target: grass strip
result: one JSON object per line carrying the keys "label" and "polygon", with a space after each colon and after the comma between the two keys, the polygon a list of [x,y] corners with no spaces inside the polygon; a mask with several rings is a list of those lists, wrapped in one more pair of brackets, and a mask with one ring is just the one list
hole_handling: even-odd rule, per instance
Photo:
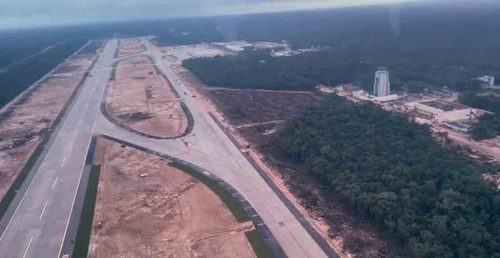
{"label": "grass strip", "polygon": [[180,136],[177,138],[183,137],[191,133],[194,127],[194,122],[195,124],[194,118],[192,114],[187,106],[184,102],[180,102],[180,105],[182,109],[185,114],[188,121],[188,124],[186,129],[184,133]]}
{"label": "grass strip", "polygon": [[238,222],[240,223],[250,221],[250,218],[245,211],[240,205],[236,199],[232,195],[232,194],[214,180],[206,176],[202,173],[194,168],[190,166],[177,161],[170,162],[170,166],[171,166],[181,170],[192,176],[204,184],[217,194],[225,204]]}
{"label": "grass strip", "polygon": [[266,258],[275,257],[272,250],[271,249],[263,239],[257,230],[254,230],[250,231],[244,232],[253,249],[255,253],[258,258]]}
{"label": "grass strip", "polygon": [[116,60],[119,56],[119,51],[120,45],[118,42],[117,47],[114,52],[114,55],[113,55]]}
{"label": "grass strip", "polygon": [[113,63],[110,77],[109,81],[112,81],[116,79],[116,74],[117,66],[119,62],[114,62],[116,63]]}
{"label": "grass strip", "polygon": [[85,194],[85,198],[78,228],[74,247],[72,257],[75,258],[87,258],[90,241],[96,201],[101,170],[101,165],[92,165],[89,177],[87,188]]}

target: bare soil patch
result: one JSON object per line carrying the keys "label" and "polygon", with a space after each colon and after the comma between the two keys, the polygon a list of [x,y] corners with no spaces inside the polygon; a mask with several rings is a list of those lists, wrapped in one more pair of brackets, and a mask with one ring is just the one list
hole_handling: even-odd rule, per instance
{"label": "bare soil patch", "polygon": [[156,137],[165,138],[177,137],[183,134],[187,130],[188,124],[187,117],[182,108],[179,100],[172,91],[169,84],[162,75],[158,73],[149,57],[141,55],[132,57],[119,62],[116,67],[115,78],[109,82],[108,92],[106,98],[106,110],[112,119],[124,126],[140,133]]}
{"label": "bare soil patch", "polygon": [[325,97],[315,92],[292,91],[254,90],[218,89],[209,88],[202,83],[190,72],[182,67],[178,67],[175,71],[178,76],[186,86],[202,94],[209,99],[208,102],[214,103],[220,113],[221,111],[234,127],[249,124],[285,120],[292,118],[298,115],[310,106],[320,102]]}
{"label": "bare soil patch", "polygon": [[206,186],[186,173],[169,166],[169,161],[111,141],[102,140],[96,154],[102,156],[93,160],[103,162],[92,229],[90,252],[90,257],[256,257],[244,233],[254,228],[251,222],[238,223],[221,199]]}
{"label": "bare soil patch", "polygon": [[172,46],[163,47],[161,46],[157,46],[157,49],[161,52],[165,54],[162,58],[166,59],[170,61],[180,61],[193,58],[223,56],[224,56],[231,52],[221,48],[215,47],[210,44],[201,43],[203,44],[188,45]]}
{"label": "bare soil patch", "polygon": [[56,71],[41,82],[0,115],[0,200],[4,196],[7,191],[30,157],[36,147],[47,134],[53,123],[67,102],[95,58],[95,54],[91,55],[87,54],[74,56],[65,62],[61,67],[64,68],[63,73],[59,73],[61,69]]}
{"label": "bare soil patch", "polygon": [[141,53],[141,52],[145,51],[145,47],[140,43],[139,38],[125,38],[119,40],[118,58],[120,58],[132,55]]}
{"label": "bare soil patch", "polygon": [[263,122],[289,119],[298,115],[309,106],[320,101],[322,97],[314,93],[286,93],[248,90],[236,91],[217,90],[213,91],[208,91],[208,95],[217,106],[235,126],[250,123]]}

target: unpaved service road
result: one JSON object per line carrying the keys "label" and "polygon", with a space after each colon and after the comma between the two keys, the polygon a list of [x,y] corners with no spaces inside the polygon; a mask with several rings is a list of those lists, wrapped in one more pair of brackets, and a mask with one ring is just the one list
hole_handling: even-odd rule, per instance
{"label": "unpaved service road", "polygon": [[168,165],[169,161],[160,158],[129,147],[123,147],[114,142],[101,139],[97,153],[104,156],[95,160],[103,160],[92,232],[90,250],[90,257],[232,257],[256,257],[245,235],[245,231],[253,229],[252,222],[238,223],[220,198],[206,186],[189,175]]}

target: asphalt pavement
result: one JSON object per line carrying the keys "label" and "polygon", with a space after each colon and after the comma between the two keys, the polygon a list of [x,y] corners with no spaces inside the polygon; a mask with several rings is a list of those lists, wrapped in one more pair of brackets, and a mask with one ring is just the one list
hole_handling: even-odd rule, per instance
{"label": "asphalt pavement", "polygon": [[184,85],[178,79],[170,67],[175,64],[161,58],[162,54],[148,42],[146,54],[152,57],[160,70],[170,81],[193,116],[195,128],[187,135],[179,139],[162,140],[145,137],[117,126],[100,114],[100,107],[114,59],[113,55],[117,45],[116,40],[110,40],[106,46],[82,87],[76,99],[53,136],[46,150],[31,172],[22,189],[9,208],[7,215],[0,222],[0,257],[60,257],[65,236],[75,232],[67,232],[79,185],[81,181],[87,152],[92,136],[100,134],[108,135],[154,151],[181,159],[194,164],[218,176],[228,183],[244,196],[260,216],[288,257],[328,257],[325,252],[244,156]]}
{"label": "asphalt pavement", "polygon": [[87,152],[94,130],[101,100],[108,80],[110,76],[110,70],[113,60],[113,54],[116,47],[116,40],[110,40],[102,51],[88,78],[82,85],[79,94],[65,116],[61,121],[61,125],[52,137],[48,149],[30,173],[32,180],[27,180],[10,206],[6,216],[2,218],[0,229],[4,229],[0,237],[0,257],[31,257],[50,258],[59,257],[63,241],[65,237],[78,186],[80,181]]}
{"label": "asphalt pavement", "polygon": [[180,81],[171,69],[172,63],[162,58],[163,54],[150,44],[146,42],[147,50],[144,54],[150,55],[155,61],[158,67],[168,78],[194,117],[194,127],[191,133],[181,139],[169,140],[152,139],[138,135],[123,129],[102,117],[99,120],[97,130],[100,134],[104,134],[162,153],[190,162],[218,176],[227,182],[246,198],[261,217],[288,257],[328,257],[323,250],[281,200],[216,123],[198,101]]}

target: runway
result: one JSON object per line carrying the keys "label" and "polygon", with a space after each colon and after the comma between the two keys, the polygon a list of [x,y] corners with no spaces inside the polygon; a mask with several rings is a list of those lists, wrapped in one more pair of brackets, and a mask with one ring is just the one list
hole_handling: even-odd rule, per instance
{"label": "runway", "polygon": [[3,218],[0,224],[3,225],[4,230],[0,238],[0,257],[58,257],[64,239],[84,163],[91,138],[93,134],[101,100],[105,87],[110,75],[110,69],[113,59],[113,54],[116,47],[116,40],[111,40],[104,48],[73,104],[62,121],[60,126],[52,136],[47,152],[38,158],[43,159],[30,173],[32,179],[26,181],[18,195],[11,204],[7,213],[12,215]]}
{"label": "runway", "polygon": [[205,169],[223,179],[244,196],[260,216],[288,257],[306,257],[319,258],[328,256],[281,200],[216,123],[174,74],[170,67],[175,63],[162,59],[162,54],[149,42],[143,41],[148,49],[143,53],[152,57],[160,70],[170,81],[193,116],[194,128],[189,134],[181,139],[169,140],[151,139],[126,130],[112,123],[99,113],[101,103],[114,59],[113,55],[117,46],[117,40],[110,40],[101,54],[70,110],[62,120],[59,130],[53,135],[45,156],[41,157],[42,161],[30,173],[32,179],[25,182],[20,193],[21,198],[16,198],[9,208],[10,216],[6,216],[0,223],[0,230],[5,229],[0,239],[0,249],[1,257],[61,257],[61,251],[82,173],[87,152],[92,136],[103,134],[161,153],[187,161]]}

